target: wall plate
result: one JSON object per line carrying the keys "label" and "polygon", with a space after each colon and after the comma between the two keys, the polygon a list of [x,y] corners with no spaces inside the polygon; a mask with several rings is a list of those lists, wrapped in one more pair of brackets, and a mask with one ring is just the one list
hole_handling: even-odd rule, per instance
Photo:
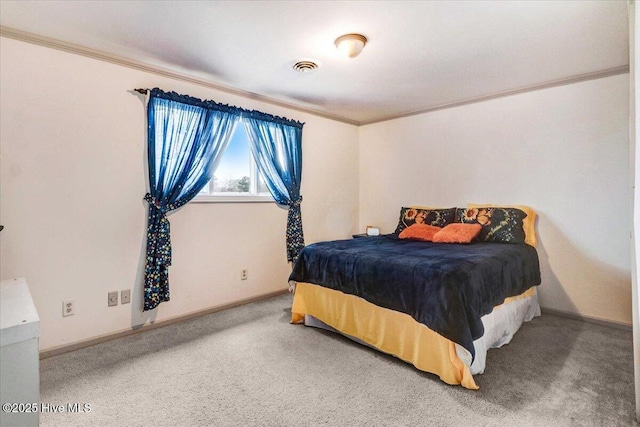
{"label": "wall plate", "polygon": [[126,304],[130,303],[130,289],[126,289],[121,291],[121,304]]}
{"label": "wall plate", "polygon": [[75,314],[75,307],[74,300],[65,300],[67,301],[63,301],[63,317],[66,317],[71,316]]}
{"label": "wall plate", "polygon": [[108,306],[117,306],[118,304],[118,293],[117,291],[113,291],[108,293]]}

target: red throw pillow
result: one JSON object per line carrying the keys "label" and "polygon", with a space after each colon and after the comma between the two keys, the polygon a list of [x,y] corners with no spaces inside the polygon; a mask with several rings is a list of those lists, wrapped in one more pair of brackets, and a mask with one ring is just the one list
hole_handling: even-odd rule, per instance
{"label": "red throw pillow", "polygon": [[482,227],[480,224],[451,223],[443,228],[434,235],[432,241],[440,243],[469,243],[480,234]]}
{"label": "red throw pillow", "polygon": [[438,232],[442,230],[442,228],[435,226],[425,224],[421,224],[417,223],[410,226],[404,229],[399,235],[399,239],[413,239],[425,241],[432,241],[434,235]]}

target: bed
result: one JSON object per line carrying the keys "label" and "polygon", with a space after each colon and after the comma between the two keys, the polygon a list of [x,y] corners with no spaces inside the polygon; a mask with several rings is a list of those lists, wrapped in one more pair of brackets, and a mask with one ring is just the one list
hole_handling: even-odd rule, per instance
{"label": "bed", "polygon": [[[531,232],[535,213],[518,208],[468,207],[464,209],[451,208],[434,213],[435,209],[424,209],[416,215],[416,208],[402,208],[399,224],[394,234],[317,243],[304,247],[289,278],[296,285],[292,307],[292,323],[301,323],[338,332],[366,345],[395,356],[414,365],[418,369],[435,374],[448,384],[459,384],[469,389],[479,389],[472,376],[484,372],[487,350],[507,344],[523,323],[541,314],[535,287],[540,284],[539,262]],[[450,229],[473,230],[472,237],[465,235],[462,242],[438,239],[438,234]],[[419,228],[433,232],[428,238],[406,237],[408,231]]]}

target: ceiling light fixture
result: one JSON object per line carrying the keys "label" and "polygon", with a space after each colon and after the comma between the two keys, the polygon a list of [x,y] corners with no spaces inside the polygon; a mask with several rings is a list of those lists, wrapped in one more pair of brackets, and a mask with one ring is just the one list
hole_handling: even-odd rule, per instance
{"label": "ceiling light fixture", "polygon": [[335,44],[339,52],[343,55],[349,58],[354,58],[359,55],[362,51],[367,42],[367,38],[360,34],[347,34],[337,38],[335,41]]}

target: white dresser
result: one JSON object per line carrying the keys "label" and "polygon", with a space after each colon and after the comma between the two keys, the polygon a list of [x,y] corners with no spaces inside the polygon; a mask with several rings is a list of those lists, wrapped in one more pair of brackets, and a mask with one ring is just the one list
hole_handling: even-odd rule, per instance
{"label": "white dresser", "polygon": [[3,406],[0,412],[0,426],[37,426],[39,422],[40,396],[39,361],[39,345],[40,321],[25,278],[5,280],[0,282],[0,400]]}

